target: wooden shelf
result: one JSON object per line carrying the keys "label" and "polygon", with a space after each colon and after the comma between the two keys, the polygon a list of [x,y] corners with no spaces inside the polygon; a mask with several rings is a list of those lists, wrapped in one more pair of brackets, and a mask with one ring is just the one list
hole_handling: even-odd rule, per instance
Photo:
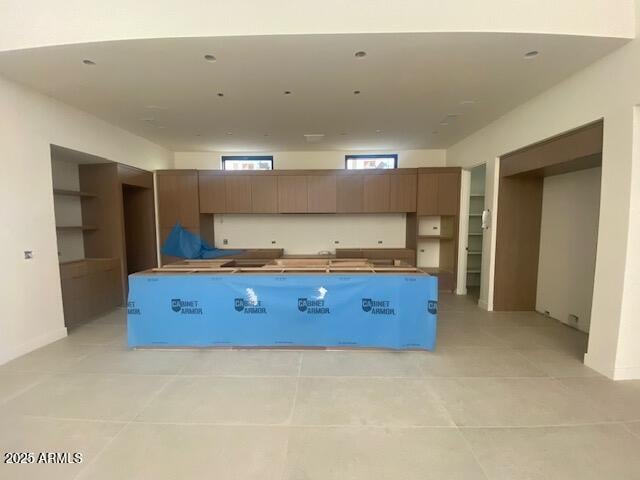
{"label": "wooden shelf", "polygon": [[482,217],[482,213],[471,213],[470,212],[469,217]]}
{"label": "wooden shelf", "polygon": [[484,234],[481,232],[473,232],[468,233],[468,236],[481,236]]}
{"label": "wooden shelf", "polygon": [[478,269],[476,270],[467,270],[466,274],[480,274],[481,272],[482,271]]}
{"label": "wooden shelf", "polygon": [[481,255],[482,253],[482,251],[467,251],[467,254],[470,255]]}
{"label": "wooden shelf", "polygon": [[56,226],[56,230],[61,231],[72,231],[76,230],[83,231],[90,231],[97,230],[97,226],[83,225],[79,225],[77,226]]}
{"label": "wooden shelf", "polygon": [[483,194],[470,194],[470,197],[478,198],[486,196]]}
{"label": "wooden shelf", "polygon": [[74,196],[81,197],[93,198],[97,196],[93,193],[78,191],[59,189],[55,189],[54,187],[53,191],[54,195]]}
{"label": "wooden shelf", "polygon": [[454,237],[451,236],[443,235],[418,235],[418,240],[429,240],[433,239],[446,240],[450,240]]}

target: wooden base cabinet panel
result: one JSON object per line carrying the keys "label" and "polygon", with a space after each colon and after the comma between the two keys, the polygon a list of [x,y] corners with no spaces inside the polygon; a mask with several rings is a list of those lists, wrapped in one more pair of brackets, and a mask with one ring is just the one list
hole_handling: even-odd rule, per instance
{"label": "wooden base cabinet panel", "polygon": [[122,291],[120,275],[120,259],[86,259],[73,262],[64,263],[60,265],[61,281],[63,304],[66,328],[80,325],[100,315],[105,313],[122,304]]}

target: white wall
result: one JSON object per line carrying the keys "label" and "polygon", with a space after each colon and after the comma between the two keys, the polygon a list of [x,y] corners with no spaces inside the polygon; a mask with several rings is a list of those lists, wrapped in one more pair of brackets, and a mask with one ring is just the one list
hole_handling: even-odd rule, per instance
{"label": "white wall", "polygon": [[70,0],[63,3],[49,0],[3,0],[0,4],[0,19],[6,19],[0,25],[0,50],[31,48],[38,46],[142,38],[192,37],[316,33],[441,32],[520,32],[625,37],[634,36],[633,0],[495,0],[473,1],[405,0],[395,2],[363,0],[322,0],[297,0],[294,9],[288,0],[219,0],[212,2],[197,0],[136,0],[112,0],[102,5],[81,0]]}
{"label": "white wall", "polygon": [[[0,302],[3,310],[0,316],[0,364],[66,335],[63,319],[54,217],[50,144],[55,144],[146,169],[169,168],[172,163],[172,154],[159,146],[0,77],[0,101],[4,121],[0,133],[0,157],[2,161],[2,174],[0,178],[0,221],[3,227],[0,231],[0,262],[3,266],[0,276]],[[33,260],[24,260],[23,250],[33,250]]]}
{"label": "white wall", "polygon": [[[339,214],[235,215],[214,215],[215,237],[215,246],[222,248],[284,248],[286,254],[315,254],[328,251],[332,252],[337,248],[405,248],[405,214],[368,215],[362,214]],[[229,244],[223,245],[223,239],[227,239]]]}
{"label": "white wall", "polygon": [[[573,326],[585,332],[589,331],[597,246],[601,172],[600,167],[544,178],[536,311],[542,312],[548,311],[551,317]],[[570,314],[578,317],[577,323],[568,320]]]}
{"label": "white wall", "polygon": [[274,169],[345,169],[345,155],[352,154],[375,154],[398,153],[398,166],[402,168],[408,168],[438,166],[444,166],[446,162],[446,151],[441,149],[425,149],[421,150],[367,151],[304,151],[264,152],[260,153],[250,152],[174,152],[174,169],[221,169],[221,155],[274,155]]}
{"label": "white wall", "polygon": [[[76,196],[54,195],[55,224],[61,226],[82,225],[82,219],[81,198]],[[56,232],[58,256],[58,260],[62,262],[84,258],[84,247],[83,234],[81,230],[61,230]],[[79,191],[79,171],[77,163],[56,159],[52,151],[52,158],[51,163],[53,188]]]}
{"label": "white wall", "polygon": [[[640,309],[640,268],[631,268],[640,262],[640,215],[630,215],[639,208],[640,196],[631,190],[631,185],[638,186],[640,171],[640,157],[634,149],[634,109],[640,102],[640,40],[636,39],[505,115],[447,150],[447,163],[453,166],[472,166],[487,161],[486,207],[495,211],[497,192],[498,156],[599,119],[604,118],[603,159],[598,244],[588,355],[584,359],[589,366],[613,378],[640,378],[640,351],[637,347],[640,331],[637,313]],[[483,246],[483,271],[490,273],[482,278],[481,303],[489,304],[492,296],[495,246],[495,227],[485,232]],[[636,0],[636,11],[640,13],[640,0]]]}

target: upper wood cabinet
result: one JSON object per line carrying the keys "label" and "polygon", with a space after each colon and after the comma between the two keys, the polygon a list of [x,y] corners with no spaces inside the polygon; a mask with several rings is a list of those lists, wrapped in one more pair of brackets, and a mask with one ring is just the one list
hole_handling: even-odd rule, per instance
{"label": "upper wood cabinet", "polygon": [[226,213],[252,213],[251,187],[251,177],[246,175],[226,175],[225,180]]}
{"label": "upper wood cabinet", "polygon": [[178,222],[185,227],[199,227],[199,219],[198,176],[197,170],[166,170],[157,172],[156,180],[159,217],[159,223],[161,227],[170,227],[174,225]]}
{"label": "upper wood cabinet", "polygon": [[401,174],[395,174],[389,176],[390,203],[389,208],[389,212],[416,212],[417,177],[416,173],[406,173]]}
{"label": "upper wood cabinet", "polygon": [[307,176],[308,202],[307,212],[311,213],[334,213],[337,211],[336,200],[336,193],[337,189],[336,182],[336,176],[333,174],[320,174]]}
{"label": "upper wood cabinet", "polygon": [[278,193],[278,213],[306,213],[308,210],[308,197],[307,176],[303,175],[277,175]]}
{"label": "upper wood cabinet", "polygon": [[364,212],[364,179],[362,174],[358,173],[348,173],[338,172],[336,180],[336,209],[338,213],[360,213]]}
{"label": "upper wood cabinet", "polygon": [[364,213],[384,213],[390,211],[390,175],[386,174],[364,174],[363,190],[364,194],[363,197]]}
{"label": "upper wood cabinet", "polygon": [[458,215],[459,208],[460,186],[460,173],[451,172],[453,173],[440,173],[438,180],[438,210],[441,215]]}
{"label": "upper wood cabinet", "polygon": [[278,213],[278,177],[274,175],[256,175],[251,177],[251,211],[254,213]]}
{"label": "upper wood cabinet", "polygon": [[200,210],[201,213],[226,213],[226,202],[225,185],[226,177],[222,175],[216,175],[199,172],[199,188]]}
{"label": "upper wood cabinet", "polygon": [[459,208],[460,182],[460,171],[452,168],[451,171],[438,171],[434,168],[432,171],[420,172],[418,176],[417,214],[421,215],[457,215]]}

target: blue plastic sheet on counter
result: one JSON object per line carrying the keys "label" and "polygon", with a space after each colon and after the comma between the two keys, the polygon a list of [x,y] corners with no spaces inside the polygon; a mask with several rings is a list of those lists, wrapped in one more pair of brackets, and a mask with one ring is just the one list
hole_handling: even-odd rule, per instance
{"label": "blue plastic sheet on counter", "polygon": [[130,347],[285,346],[338,347],[371,347],[397,349],[433,349],[435,345],[437,317],[437,277],[423,275],[389,274],[320,275],[169,274],[133,274],[129,278],[128,325],[128,343]]}
{"label": "blue plastic sheet on counter", "polygon": [[162,254],[177,257],[191,259],[211,259],[240,254],[244,250],[228,250],[212,247],[205,242],[200,236],[190,232],[177,223],[173,228],[161,249]]}

